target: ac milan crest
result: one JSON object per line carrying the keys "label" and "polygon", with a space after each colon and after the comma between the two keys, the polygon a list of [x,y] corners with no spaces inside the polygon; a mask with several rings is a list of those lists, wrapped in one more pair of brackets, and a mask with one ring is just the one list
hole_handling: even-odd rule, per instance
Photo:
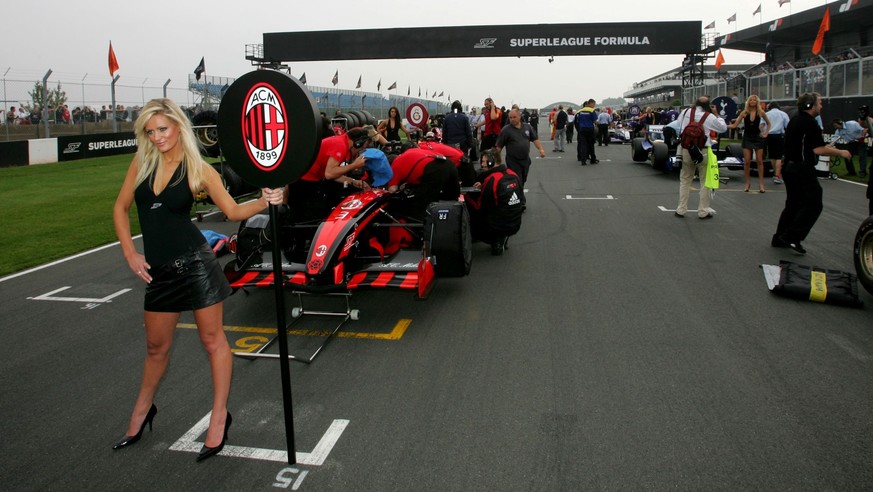
{"label": "ac milan crest", "polygon": [[232,83],[224,94],[218,113],[218,131],[221,151],[227,162],[244,181],[259,187],[278,187],[287,185],[305,174],[314,161],[320,146],[321,118],[312,96],[303,84],[289,75],[271,70],[257,70],[245,74]]}
{"label": "ac milan crest", "polygon": [[276,164],[282,161],[287,145],[288,127],[285,116],[285,105],[277,92],[270,84],[262,82],[253,86],[246,98],[246,104],[243,114],[242,126],[246,142],[246,149],[251,160],[263,171],[270,171],[276,168]]}

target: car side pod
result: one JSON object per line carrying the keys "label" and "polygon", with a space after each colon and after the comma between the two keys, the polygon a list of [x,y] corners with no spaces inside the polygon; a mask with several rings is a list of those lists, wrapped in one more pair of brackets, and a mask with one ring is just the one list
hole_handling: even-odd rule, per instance
{"label": "car side pod", "polygon": [[423,258],[419,261],[417,270],[418,276],[418,280],[417,291],[419,299],[426,299],[433,287],[435,276],[434,266],[429,258]]}

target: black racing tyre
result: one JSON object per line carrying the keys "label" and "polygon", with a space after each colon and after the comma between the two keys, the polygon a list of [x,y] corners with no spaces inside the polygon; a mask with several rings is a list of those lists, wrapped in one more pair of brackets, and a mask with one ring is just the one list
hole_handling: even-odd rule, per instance
{"label": "black racing tyre", "polygon": [[356,110],[351,110],[353,111],[349,111],[349,113],[354,115],[357,120],[358,124],[358,125],[355,126],[363,126],[369,124],[366,116],[362,111]]}
{"label": "black racing tyre", "polygon": [[862,222],[855,236],[853,255],[856,274],[861,284],[869,293],[873,294],[873,216],[870,216]]}
{"label": "black racing tyre", "polygon": [[357,117],[349,112],[339,114],[339,118],[345,118],[347,127],[347,131],[360,125],[358,123]]}
{"label": "black racing tyre", "polygon": [[221,175],[225,186],[225,188],[232,197],[236,197],[244,194],[242,191],[244,185],[242,180],[236,172],[235,173],[229,164],[225,163],[223,166],[216,164],[214,165]]}
{"label": "black racing tyre", "polygon": [[632,154],[632,160],[635,162],[643,162],[647,159],[648,155],[648,151],[643,148],[643,144],[644,138],[639,137],[633,139],[631,148]]}
{"label": "black racing tyre", "polygon": [[377,119],[369,112],[365,110],[361,110],[361,114],[362,112],[366,119],[366,124],[376,126],[377,124]]}
{"label": "black racing tyre", "polygon": [[741,144],[735,143],[729,143],[726,147],[727,156],[736,158],[742,162],[744,158]]}
{"label": "black racing tyre", "polygon": [[455,201],[442,201],[432,203],[428,206],[424,223],[424,235],[426,255],[435,259],[434,267],[436,274],[441,277],[461,277],[467,275],[471,269],[472,257],[472,239],[469,214],[464,202]]}
{"label": "black racing tyre", "polygon": [[208,157],[217,157],[220,153],[220,149],[217,126],[218,122],[218,114],[214,111],[204,111],[195,115],[191,120],[194,127],[194,132],[200,146],[202,154]]}
{"label": "black racing tyre", "polygon": [[653,142],[652,167],[657,170],[666,170],[669,157],[669,150],[667,144],[660,142]]}

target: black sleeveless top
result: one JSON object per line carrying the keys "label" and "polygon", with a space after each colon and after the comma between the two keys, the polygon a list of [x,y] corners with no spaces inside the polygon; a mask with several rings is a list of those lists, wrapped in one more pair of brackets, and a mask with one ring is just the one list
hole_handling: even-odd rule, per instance
{"label": "black sleeveless top", "polygon": [[761,118],[760,113],[756,113],[756,116],[754,120],[752,120],[748,112],[744,118],[744,139],[752,141],[756,140],[760,138],[760,124]]}
{"label": "black sleeveless top", "polygon": [[393,128],[391,126],[391,122],[394,121],[389,119],[388,123],[386,123],[386,133],[385,137],[387,141],[400,141],[400,136],[399,134],[400,128],[399,124]]}
{"label": "black sleeveless top", "polygon": [[199,230],[191,221],[189,214],[195,199],[189,187],[184,162],[177,167],[166,188],[156,197],[153,190],[154,174],[140,184],[135,191],[135,200],[138,212],[138,216],[143,238],[145,259],[153,268],[164,265],[188,252],[195,250],[205,243],[206,239]]}

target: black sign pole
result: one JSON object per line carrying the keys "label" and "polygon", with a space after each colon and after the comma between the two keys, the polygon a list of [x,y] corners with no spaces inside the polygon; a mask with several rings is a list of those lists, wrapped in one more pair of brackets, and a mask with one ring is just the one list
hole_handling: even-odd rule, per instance
{"label": "black sign pole", "polygon": [[270,204],[269,212],[273,242],[272,255],[274,282],[273,281],[276,304],[276,312],[280,357],[281,380],[288,461],[290,465],[296,464],[296,452],[294,432],[293,411],[290,377],[289,352],[287,342],[287,327],[285,314],[286,312],[284,294],[284,276],[282,268],[282,250],[280,242],[281,238],[279,232],[278,215],[278,206]]}
{"label": "black sign pole", "polygon": [[[273,70],[258,70],[246,74],[235,81],[225,92],[219,111],[218,132],[222,150],[234,171],[244,180],[259,187],[277,188],[293,182],[308,171],[318,152],[321,139],[321,120],[315,103],[305,86],[294,78]],[[280,242],[278,206],[270,204],[269,212],[273,242],[272,256],[281,378],[288,461],[292,466],[296,461],[287,332],[282,251]]]}

